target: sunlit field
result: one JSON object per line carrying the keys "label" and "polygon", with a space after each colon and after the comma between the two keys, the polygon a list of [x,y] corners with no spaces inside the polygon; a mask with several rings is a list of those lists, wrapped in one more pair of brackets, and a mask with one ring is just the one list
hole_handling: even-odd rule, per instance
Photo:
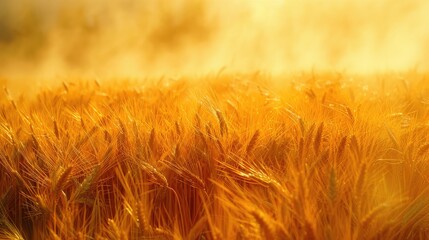
{"label": "sunlit field", "polygon": [[429,8],[425,1],[335,1],[323,4],[317,1],[222,1],[114,1],[67,1],[49,4],[36,0],[0,1],[0,219],[0,239],[195,239],[199,240],[248,239],[307,239],[312,240],[333,239],[429,239],[429,33],[424,24]]}
{"label": "sunlit field", "polygon": [[270,77],[257,73],[245,75],[212,75],[199,79],[154,79],[143,83],[101,83],[88,80],[75,83],[64,82],[62,86],[40,92],[33,99],[13,98],[6,91],[1,101],[1,173],[0,179],[1,205],[1,235],[15,239],[276,239],[425,239],[428,233],[429,215],[429,89],[424,76],[415,74],[379,76],[372,84],[361,84],[361,80],[337,74],[290,76],[288,84],[274,86]]}

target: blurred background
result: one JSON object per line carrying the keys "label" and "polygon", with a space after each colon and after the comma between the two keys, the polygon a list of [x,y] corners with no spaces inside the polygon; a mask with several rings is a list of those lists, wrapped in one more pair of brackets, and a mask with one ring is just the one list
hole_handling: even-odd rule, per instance
{"label": "blurred background", "polygon": [[224,68],[230,72],[262,70],[273,73],[307,70],[335,70],[351,72],[398,71],[413,69],[428,70],[429,56],[429,0],[376,0],[287,1],[283,0],[138,0],[65,0],[57,1],[35,0],[0,0],[0,79],[51,78],[67,76],[109,77],[174,75],[181,74],[203,74],[216,72]]}

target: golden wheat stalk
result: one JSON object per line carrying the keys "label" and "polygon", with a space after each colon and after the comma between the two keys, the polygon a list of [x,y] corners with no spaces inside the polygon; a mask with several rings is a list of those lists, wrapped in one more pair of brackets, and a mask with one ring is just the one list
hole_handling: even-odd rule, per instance
{"label": "golden wheat stalk", "polygon": [[366,182],[367,172],[367,165],[366,163],[362,163],[359,172],[358,177],[355,184],[354,191],[354,197],[357,209],[355,210],[359,210],[362,198],[362,195],[364,191]]}
{"label": "golden wheat stalk", "polygon": [[217,116],[220,128],[220,132],[222,136],[223,136],[223,135],[228,133],[228,128],[226,122],[222,113],[220,110],[216,110],[216,116]]}
{"label": "golden wheat stalk", "polygon": [[321,145],[322,140],[323,128],[324,126],[323,121],[319,126],[315,137],[314,144],[314,149],[316,153],[318,153]]}
{"label": "golden wheat stalk", "polygon": [[259,130],[256,130],[249,142],[246,148],[246,150],[247,154],[251,154],[250,153],[255,147],[257,141],[260,135],[260,134]]}
{"label": "golden wheat stalk", "polygon": [[65,168],[60,168],[59,172],[57,175],[57,179],[54,183],[53,181],[53,192],[56,193],[57,193],[67,184],[68,180],[73,168],[72,166],[69,166],[64,169]]}
{"label": "golden wheat stalk", "polygon": [[398,141],[396,137],[392,131],[391,129],[387,128],[387,131],[390,139],[394,145],[395,149],[399,150],[401,148],[399,148],[400,146]]}
{"label": "golden wheat stalk", "polygon": [[340,159],[342,157],[346,147],[347,141],[347,136],[344,136],[341,140],[338,146],[337,155],[337,159]]}
{"label": "golden wheat stalk", "polygon": [[251,210],[250,213],[252,215],[256,222],[259,226],[261,230],[262,236],[266,239],[276,239],[277,237],[277,228],[275,224],[268,216],[259,210]]}
{"label": "golden wheat stalk", "polygon": [[355,118],[353,113],[351,109],[347,106],[346,107],[346,111],[349,118],[352,124],[355,122]]}

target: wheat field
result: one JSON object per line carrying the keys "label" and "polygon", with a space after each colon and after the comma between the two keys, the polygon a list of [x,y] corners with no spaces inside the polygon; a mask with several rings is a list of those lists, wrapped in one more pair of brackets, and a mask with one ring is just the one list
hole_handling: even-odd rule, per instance
{"label": "wheat field", "polygon": [[61,85],[40,90],[34,95],[15,96],[6,87],[0,101],[0,239],[362,239],[427,239],[429,231],[429,88],[426,75],[413,72],[380,75],[358,76],[336,73],[309,73],[274,77],[261,72],[246,74],[213,74],[196,78],[152,79],[141,82],[126,79],[100,83],[92,79],[66,81]]}
{"label": "wheat field", "polygon": [[33,0],[0,0],[0,239],[57,240],[138,240],[143,239],[236,240],[378,240],[429,239],[429,30],[428,26],[429,0],[331,0],[327,1],[305,0],[71,0],[55,1]]}

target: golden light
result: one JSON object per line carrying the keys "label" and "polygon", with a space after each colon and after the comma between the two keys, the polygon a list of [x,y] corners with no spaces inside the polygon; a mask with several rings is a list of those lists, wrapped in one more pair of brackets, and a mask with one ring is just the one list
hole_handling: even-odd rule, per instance
{"label": "golden light", "polygon": [[0,9],[0,75],[5,78],[21,78],[38,76],[44,78],[52,78],[60,76],[137,76],[189,74],[206,74],[224,68],[232,72],[262,70],[272,73],[279,73],[315,69],[353,72],[400,71],[412,68],[426,71],[429,58],[429,28],[425,27],[429,10],[429,3],[423,0],[401,1],[339,1],[290,1],[282,0],[260,1],[228,0],[210,1],[187,0],[169,1],[165,0],[125,1],[66,1],[50,2],[38,0],[1,1]]}

